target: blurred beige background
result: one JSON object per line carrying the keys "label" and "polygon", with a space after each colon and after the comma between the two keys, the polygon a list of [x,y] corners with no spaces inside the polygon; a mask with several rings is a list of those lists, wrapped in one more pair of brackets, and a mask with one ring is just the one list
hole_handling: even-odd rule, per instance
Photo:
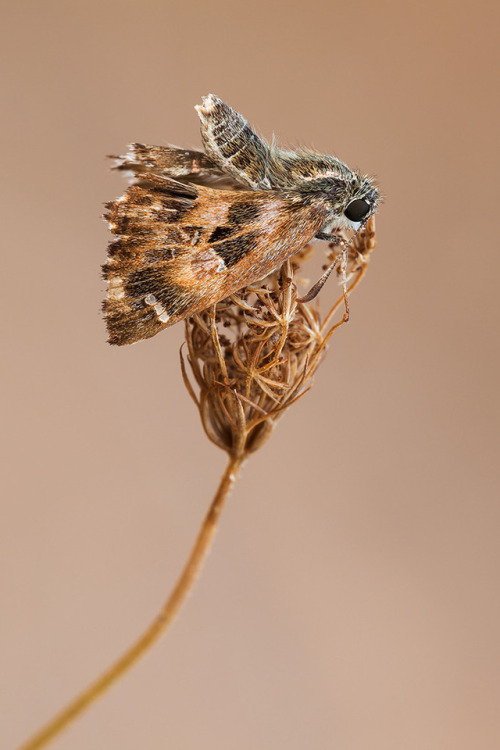
{"label": "blurred beige background", "polygon": [[377,221],[379,244],[366,280],[352,299],[352,322],[337,335],[312,392],[287,414],[265,449],[250,461],[227,509],[203,577],[170,635],[117,687],[53,746],[72,750],[162,748],[181,750],[497,750],[500,746],[498,388],[498,133],[496,32],[500,18],[495,2],[183,2],[65,1],[5,3],[1,27],[3,125],[1,198],[3,254],[3,399],[0,661],[1,747],[14,748],[118,655],[154,615],[180,571],[224,464],[224,456],[206,441],[177,366],[182,325],[135,347],[109,348],[99,310],[105,287],[98,274],[109,240],[100,205],[123,190],[121,175],[109,173],[104,154],[122,152],[130,141],[198,146],[198,121],[192,106],[211,91],[242,112],[262,135],[331,152],[377,177],[386,198]]}

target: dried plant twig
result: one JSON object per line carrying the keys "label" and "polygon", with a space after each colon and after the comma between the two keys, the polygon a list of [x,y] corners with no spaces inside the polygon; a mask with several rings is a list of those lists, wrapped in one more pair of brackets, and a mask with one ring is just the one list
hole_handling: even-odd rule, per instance
{"label": "dried plant twig", "polygon": [[[337,264],[337,275],[345,282],[345,290],[323,318],[316,302],[299,301],[296,284],[302,264],[312,253],[309,245],[262,282],[243,288],[239,293],[186,320],[187,358],[181,353],[181,373],[188,392],[198,408],[205,433],[212,442],[228,454],[228,463],[185,567],[175,587],[157,616],[133,645],[107,670],[51,721],[18,750],[38,750],[47,746],[65,727],[93,704],[145,654],[169,627],[189,593],[201,569],[214,536],[223,506],[245,460],[265,444],[284,412],[305,394],[310,388],[331,336],[348,319],[347,298],[364,275],[370,255],[375,246],[374,221],[372,217],[348,247],[345,260]],[[329,262],[333,262],[339,251],[338,245],[330,245]],[[333,319],[343,302],[345,306],[344,316],[334,324]]]}
{"label": "dried plant twig", "polygon": [[191,589],[203,564],[211,545],[221,511],[239,472],[241,461],[236,458],[231,458],[222,477],[218,488],[206,515],[197,538],[185,567],[175,587],[157,616],[133,645],[107,670],[72,702],[18,750],[38,750],[46,746],[63,731],[66,726],[99,699],[104,692],[131,668],[151,647],[160,637],[174,620],[187,594]]}

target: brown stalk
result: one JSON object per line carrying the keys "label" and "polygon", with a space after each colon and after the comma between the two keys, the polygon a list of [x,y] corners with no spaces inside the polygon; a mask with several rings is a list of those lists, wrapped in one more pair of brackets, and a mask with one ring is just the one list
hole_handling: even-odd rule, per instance
{"label": "brown stalk", "polygon": [[222,476],[217,490],[204,520],[193,548],[182,573],[174,589],[156,617],[138,639],[124,652],[122,656],[46,725],[24,744],[18,750],[38,750],[45,747],[63,731],[69,723],[78,717],[102,696],[104,692],[116,682],[152,647],[173,621],[199,573],[212,543],[222,509],[241,467],[241,459],[231,457]]}

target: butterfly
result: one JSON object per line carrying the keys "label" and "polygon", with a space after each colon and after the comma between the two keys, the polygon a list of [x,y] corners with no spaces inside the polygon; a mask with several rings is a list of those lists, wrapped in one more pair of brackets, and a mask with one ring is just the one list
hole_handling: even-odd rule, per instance
{"label": "butterfly", "polygon": [[126,156],[114,157],[116,169],[130,173],[131,184],[122,196],[106,204],[106,218],[115,237],[110,244],[103,274],[108,284],[108,294],[103,306],[110,344],[125,345],[149,338],[177,322],[226,298],[243,287],[268,275],[315,238],[341,244],[345,241],[336,233],[345,230],[358,231],[376,211],[380,196],[373,179],[352,170],[337,158],[312,151],[287,150],[268,144],[253,131],[243,117],[217,97],[209,93],[196,108],[201,121],[201,134],[204,151],[188,150],[172,146],[148,146],[137,142],[131,145]]}

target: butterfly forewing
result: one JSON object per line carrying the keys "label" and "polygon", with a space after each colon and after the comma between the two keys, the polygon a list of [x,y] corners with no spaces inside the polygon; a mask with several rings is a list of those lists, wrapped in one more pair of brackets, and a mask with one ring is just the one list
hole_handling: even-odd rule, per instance
{"label": "butterfly forewing", "polygon": [[273,191],[228,191],[182,183],[153,174],[141,173],[133,186],[121,197],[107,205],[110,228],[117,238],[110,244],[108,260],[102,269],[110,287],[104,306],[110,343],[126,344],[150,337],[188,315],[214,304],[247,284],[265,276],[295,253],[315,235],[326,219],[323,206],[301,201],[292,193]]}

